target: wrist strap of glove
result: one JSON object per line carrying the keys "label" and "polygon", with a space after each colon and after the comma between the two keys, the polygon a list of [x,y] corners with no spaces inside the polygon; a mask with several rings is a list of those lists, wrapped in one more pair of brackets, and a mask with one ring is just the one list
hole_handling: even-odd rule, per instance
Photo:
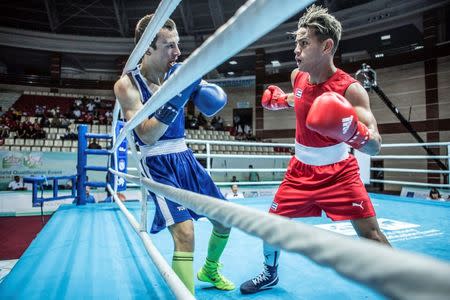
{"label": "wrist strap of glove", "polygon": [[355,149],[359,149],[365,145],[368,141],[370,138],[370,133],[366,125],[359,121],[358,120],[357,127],[357,128],[354,135],[346,142],[348,144]]}
{"label": "wrist strap of glove", "polygon": [[155,118],[161,122],[167,125],[169,125],[174,121],[177,116],[179,112],[179,109],[169,103],[166,103],[158,109],[155,113]]}

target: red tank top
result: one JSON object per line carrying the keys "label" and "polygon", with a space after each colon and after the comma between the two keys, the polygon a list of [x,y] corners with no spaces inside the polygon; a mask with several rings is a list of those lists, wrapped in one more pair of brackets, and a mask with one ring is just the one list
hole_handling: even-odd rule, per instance
{"label": "red tank top", "polygon": [[309,81],[309,74],[305,72],[298,72],[295,79],[293,92],[295,97],[296,129],[296,142],[308,147],[325,147],[334,145],[338,143],[336,140],[323,136],[311,130],[306,127],[306,118],[314,100],[323,93],[331,91],[335,92],[344,96],[349,85],[357,81],[348,74],[338,68],[337,71],[326,81],[319,84],[311,84]]}

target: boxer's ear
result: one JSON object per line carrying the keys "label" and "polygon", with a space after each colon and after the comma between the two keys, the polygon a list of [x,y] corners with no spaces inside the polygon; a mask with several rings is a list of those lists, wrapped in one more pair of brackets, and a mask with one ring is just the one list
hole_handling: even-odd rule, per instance
{"label": "boxer's ear", "polygon": [[334,41],[330,38],[329,38],[322,42],[323,50],[324,54],[333,54],[334,45]]}

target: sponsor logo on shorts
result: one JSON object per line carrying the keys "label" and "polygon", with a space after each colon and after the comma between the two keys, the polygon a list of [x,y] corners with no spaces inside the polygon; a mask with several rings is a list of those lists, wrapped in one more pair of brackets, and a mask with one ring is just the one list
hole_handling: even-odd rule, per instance
{"label": "sponsor logo on shorts", "polygon": [[276,211],[278,206],[278,204],[274,202],[272,202],[271,209],[271,210]]}
{"label": "sponsor logo on shorts", "polygon": [[353,202],[352,201],[352,206],[356,207],[360,207],[363,211],[364,209],[363,205],[364,201],[359,202],[361,203]]}
{"label": "sponsor logo on shorts", "polygon": [[302,90],[299,88],[297,88],[295,94],[296,97],[300,98],[302,95]]}
{"label": "sponsor logo on shorts", "polygon": [[178,211],[182,211],[186,210],[186,208],[182,206],[178,206],[177,209]]}

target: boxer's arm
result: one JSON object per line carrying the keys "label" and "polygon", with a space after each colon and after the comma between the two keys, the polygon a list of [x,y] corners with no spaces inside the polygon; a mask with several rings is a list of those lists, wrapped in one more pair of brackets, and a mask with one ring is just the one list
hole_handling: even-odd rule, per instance
{"label": "boxer's arm", "polygon": [[352,104],[355,110],[358,117],[359,121],[366,125],[370,133],[370,137],[367,143],[358,150],[370,155],[375,155],[380,152],[381,142],[381,137],[378,130],[376,120],[370,108],[370,102],[369,97],[365,89],[357,82],[355,82],[349,86],[345,94],[345,98]]}
{"label": "boxer's arm", "polygon": [[[114,92],[121,106],[122,111],[127,121],[128,121],[142,109],[143,105],[141,101],[139,93],[130,80],[128,76],[124,76],[116,82],[114,86]],[[164,134],[168,127],[169,126],[159,121],[154,117],[145,120],[136,127],[135,131],[141,140],[148,145],[154,144]]]}

